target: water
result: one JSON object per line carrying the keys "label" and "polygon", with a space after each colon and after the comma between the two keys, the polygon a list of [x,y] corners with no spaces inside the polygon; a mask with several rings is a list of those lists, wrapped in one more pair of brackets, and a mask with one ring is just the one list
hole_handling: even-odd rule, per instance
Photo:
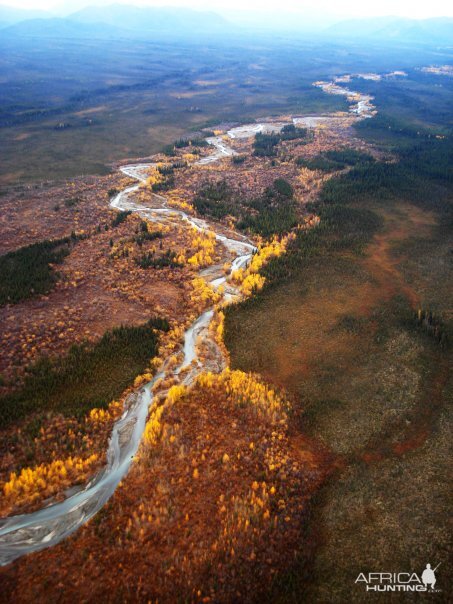
{"label": "water", "polygon": [[[128,397],[123,415],[114,425],[108,446],[106,466],[87,484],[76,492],[72,491],[63,502],[55,503],[35,512],[8,517],[0,521],[0,564],[4,565],[25,554],[37,551],[56,544],[76,530],[98,512],[112,495],[127,473],[140,444],[149,409],[154,400],[152,389],[156,381],[170,374],[177,376],[184,370],[183,384],[189,385],[204,368],[197,356],[197,342],[199,338],[211,340],[218,355],[222,354],[208,329],[215,311],[211,308],[202,313],[184,334],[183,359],[179,365],[170,371],[166,369],[168,358],[153,379],[136,393]],[[189,216],[185,212],[168,207],[166,197],[153,195],[154,205],[148,207],[133,201],[132,196],[146,180],[149,170],[155,163],[122,166],[121,171],[126,175],[137,180],[137,184],[127,187],[111,200],[111,207],[120,210],[130,210],[151,221],[157,221],[163,217],[172,222],[180,219],[199,231],[212,231],[229,252],[236,254],[231,266],[230,273],[248,264],[255,249],[254,245],[242,235],[236,233],[234,239],[218,232],[207,221]],[[355,97],[350,110],[360,117],[370,117],[374,108],[371,103],[371,98],[341,87],[336,83],[317,83],[325,92]],[[230,130],[227,135],[232,139],[250,137],[259,132],[280,131],[285,124],[280,122],[244,125]],[[214,153],[198,161],[199,165],[208,164],[237,153],[219,136],[205,139],[215,149]],[[332,118],[314,116],[309,118],[294,118],[293,123],[313,127]],[[229,283],[223,294],[224,301],[229,301],[239,292]],[[226,276],[216,277],[210,281],[217,288],[226,283]],[[214,274],[222,273],[223,262],[210,271]]]}
{"label": "water", "polygon": [[[201,314],[184,334],[183,359],[180,364],[169,372],[165,368],[168,363],[164,361],[161,369],[149,383],[128,398],[123,416],[114,424],[107,451],[107,464],[88,484],[76,492],[71,494],[62,502],[52,504],[35,512],[9,517],[0,521],[0,564],[4,565],[23,555],[54,545],[76,530],[100,510],[112,495],[127,472],[140,444],[149,409],[153,402],[152,388],[156,381],[170,373],[176,376],[183,370],[187,370],[182,383],[189,385],[203,369],[201,362],[197,359],[197,338],[213,339],[208,329],[215,311],[211,308]],[[111,207],[120,210],[131,210],[150,220],[159,220],[164,213],[169,221],[181,220],[200,231],[207,230],[215,232],[207,221],[191,217],[182,211],[169,208],[164,197],[155,195],[153,199],[161,207],[148,207],[138,204],[131,199],[132,195],[146,179],[147,172],[154,164],[138,164],[122,167],[121,172],[138,180],[137,184],[126,188],[111,200]],[[216,238],[229,250],[237,254],[231,270],[248,262],[255,248],[252,244],[240,235],[237,240],[216,232]],[[225,277],[213,279],[214,287],[226,281]],[[217,273],[222,271],[223,262],[215,268]],[[221,354],[220,349],[215,345],[216,354]],[[225,300],[229,299],[231,292],[225,294]]]}

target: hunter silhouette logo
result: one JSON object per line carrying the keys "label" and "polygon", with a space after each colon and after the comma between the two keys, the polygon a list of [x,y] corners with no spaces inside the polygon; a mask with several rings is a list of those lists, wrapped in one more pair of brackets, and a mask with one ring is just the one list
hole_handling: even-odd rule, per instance
{"label": "hunter silhouette logo", "polygon": [[428,563],[425,569],[422,574],[422,581],[425,587],[430,586],[431,590],[434,590],[434,585],[435,587],[436,581],[435,572],[440,565],[440,563],[436,566],[434,570],[431,569],[431,565]]}
{"label": "hunter silhouette logo", "polygon": [[355,581],[356,584],[363,583],[366,591],[383,592],[397,592],[401,591],[406,592],[436,592],[440,590],[435,590],[436,580],[435,574],[441,563],[439,563],[433,570],[429,562],[420,577],[416,572],[398,572],[394,573],[388,572],[378,572],[360,573]]}

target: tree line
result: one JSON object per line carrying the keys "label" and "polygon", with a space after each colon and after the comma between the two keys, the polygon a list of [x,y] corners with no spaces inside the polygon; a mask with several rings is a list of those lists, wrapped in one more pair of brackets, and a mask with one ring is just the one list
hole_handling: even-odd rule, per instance
{"label": "tree line", "polygon": [[329,172],[340,170],[350,166],[354,166],[358,164],[374,162],[374,158],[371,155],[363,153],[353,149],[345,149],[341,150],[334,150],[328,151],[313,158],[305,158],[301,157],[297,158],[296,163],[298,166],[305,167],[311,170],[319,170]]}
{"label": "tree line", "polygon": [[66,356],[53,358],[43,357],[28,368],[24,383],[20,390],[0,398],[0,428],[33,412],[53,411],[76,416],[82,415],[93,408],[103,408],[120,395],[149,364],[150,360],[158,354],[158,331],[169,331],[169,323],[165,318],[155,317],[140,326],[123,326],[107,331],[96,344],[87,343],[73,345]]}
{"label": "tree line", "polygon": [[287,232],[297,224],[297,215],[293,189],[290,183],[281,177],[274,181],[273,185],[267,188],[262,195],[251,199],[247,199],[237,193],[223,180],[213,183],[208,183],[202,186],[193,202],[195,208],[200,215],[208,215],[217,219],[221,219],[231,215],[237,219],[237,228],[267,237],[277,234],[283,234]]}
{"label": "tree line", "polygon": [[253,146],[255,156],[264,157],[273,157],[277,155],[277,145],[283,141],[303,139],[307,142],[314,136],[305,128],[299,128],[292,124],[285,125],[280,132],[267,134],[263,133],[256,133]]}
{"label": "tree line", "polygon": [[17,303],[23,300],[39,295],[48,294],[59,277],[58,272],[54,271],[52,265],[61,263],[70,252],[71,245],[81,238],[73,232],[70,237],[51,240],[46,240],[26,246],[0,256],[0,306]]}

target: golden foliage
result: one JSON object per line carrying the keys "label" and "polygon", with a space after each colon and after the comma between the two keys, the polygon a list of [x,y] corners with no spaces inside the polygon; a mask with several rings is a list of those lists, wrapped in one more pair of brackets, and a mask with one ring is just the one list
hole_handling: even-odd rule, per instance
{"label": "golden foliage", "polygon": [[252,274],[247,275],[242,282],[241,286],[241,290],[243,294],[247,297],[260,290],[264,287],[265,282],[265,278],[261,275],[254,273],[250,273]]}
{"label": "golden foliage", "polygon": [[169,390],[167,394],[166,400],[166,404],[173,404],[180,400],[186,393],[187,391],[186,387],[183,385],[173,385]]}
{"label": "golden foliage", "polygon": [[218,343],[223,343],[224,328],[225,322],[225,317],[224,313],[221,310],[217,312],[217,320],[216,335],[216,339]]}
{"label": "golden foliage", "polygon": [[211,231],[198,231],[193,228],[192,233],[191,250],[195,250],[195,252],[192,256],[188,258],[187,263],[195,268],[200,267],[205,267],[213,264],[214,260],[216,241],[215,233]]}
{"label": "golden foliage", "polygon": [[239,406],[248,405],[252,406],[257,412],[260,417],[266,418],[274,422],[286,422],[286,411],[288,407],[288,403],[270,387],[260,381],[255,375],[237,370],[232,370],[227,368],[220,374],[214,374],[210,372],[202,373],[197,379],[197,384],[206,389],[217,388],[221,388],[234,403]]}
{"label": "golden foliage", "polygon": [[152,379],[152,374],[148,372],[145,373],[137,376],[134,381],[134,388],[137,388],[146,383],[150,382]]}
{"label": "golden foliage", "polygon": [[193,214],[194,210],[193,206],[183,199],[181,199],[181,192],[177,189],[169,191],[166,195],[167,201],[169,206],[174,207],[183,211],[187,214]]}
{"label": "golden foliage", "polygon": [[162,431],[161,417],[164,410],[164,405],[153,407],[150,413],[149,418],[146,424],[143,437],[144,443],[148,445],[155,446],[158,442],[161,435]]}
{"label": "golden foliage", "polygon": [[197,277],[191,281],[192,290],[191,297],[191,301],[196,307],[199,310],[206,307],[207,303],[215,304],[219,302],[221,297],[218,292],[215,291],[213,287],[209,284],[201,277]]}
{"label": "golden foliage", "polygon": [[289,241],[295,238],[295,234],[292,233],[280,239],[274,237],[271,241],[260,244],[255,254],[253,255],[249,265],[246,269],[240,268],[232,273],[231,279],[235,284],[240,285],[241,292],[244,296],[248,297],[263,288],[266,281],[265,277],[259,274],[260,269],[272,258],[280,256],[286,251]]}
{"label": "golden foliage", "polygon": [[28,467],[22,469],[19,475],[13,472],[10,476],[10,480],[3,485],[3,491],[5,498],[10,505],[21,505],[35,502],[45,497],[49,497],[74,483],[86,480],[98,459],[98,455],[94,454],[87,458],[77,457],[69,457],[64,460],[56,460],[46,464],[42,464],[33,468]]}
{"label": "golden foliage", "polygon": [[151,189],[154,184],[160,183],[163,179],[162,175],[161,174],[158,170],[158,169],[153,167],[151,170],[150,174],[147,179],[143,186],[146,188]]}
{"label": "golden foliage", "polygon": [[121,414],[123,407],[121,403],[116,401],[112,401],[109,405],[107,409],[94,408],[90,412],[88,417],[88,421],[92,423],[104,423],[109,421],[114,420]]}
{"label": "golden foliage", "polygon": [[161,405],[157,406],[158,405],[153,406],[150,412],[148,420],[145,427],[143,438],[145,445],[155,446],[158,443],[163,431],[163,425],[161,420],[164,410],[177,402],[186,394],[187,390],[185,386],[181,385],[173,385],[168,391],[165,401]]}
{"label": "golden foliage", "polygon": [[259,247],[257,253],[253,255],[249,268],[250,273],[256,273],[268,262],[270,258],[280,256],[286,252],[289,241],[295,238],[295,234],[292,233],[280,239],[275,238],[271,241],[260,246]]}

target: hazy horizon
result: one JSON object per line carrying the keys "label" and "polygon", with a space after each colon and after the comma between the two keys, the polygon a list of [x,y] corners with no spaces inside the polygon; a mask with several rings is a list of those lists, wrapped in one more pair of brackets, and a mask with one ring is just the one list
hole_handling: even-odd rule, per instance
{"label": "hazy horizon", "polygon": [[400,17],[418,19],[453,16],[453,5],[443,0],[436,0],[429,3],[421,2],[383,0],[376,6],[354,0],[346,0],[339,5],[335,0],[312,0],[301,2],[294,0],[281,0],[278,5],[278,11],[274,2],[263,3],[258,0],[221,0],[214,4],[205,0],[93,0],[68,0],[63,2],[52,0],[16,0],[12,2],[0,2],[1,5],[17,9],[35,9],[49,11],[57,15],[68,15],[87,6],[107,6],[113,4],[140,6],[187,8],[218,13],[234,21],[249,21],[258,18],[261,22],[272,21],[290,14],[295,18],[305,20],[307,24],[327,24],[342,20],[357,18]]}
{"label": "hazy horizon", "polygon": [[0,530],[1,604],[98,603],[284,604],[372,604],[370,592],[390,592],[381,602],[403,602],[414,590],[445,603],[453,577],[447,558],[451,504],[451,457],[453,334],[452,296],[453,136],[453,3],[442,0],[273,0],[0,0],[0,395]]}

